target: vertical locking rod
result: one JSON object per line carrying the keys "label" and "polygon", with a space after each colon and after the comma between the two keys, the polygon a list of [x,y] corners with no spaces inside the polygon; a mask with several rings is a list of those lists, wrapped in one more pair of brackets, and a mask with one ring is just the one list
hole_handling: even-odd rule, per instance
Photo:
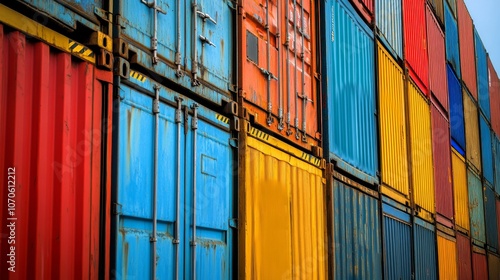
{"label": "vertical locking rod", "polygon": [[175,279],[179,280],[179,257],[180,245],[179,247],[180,239],[179,227],[180,213],[180,187],[181,177],[180,173],[181,159],[181,132],[182,110],[182,102],[184,100],[180,97],[176,97],[175,99],[177,103],[177,108],[175,112],[175,122],[177,126],[177,145],[176,166],[177,170],[176,179],[176,212],[175,231],[174,235],[175,235],[173,242],[176,248],[175,252]]}
{"label": "vertical locking rod", "polygon": [[153,0],[153,2],[146,2],[145,0],[141,0],[142,3],[149,7],[153,9],[154,18],[153,31],[153,35],[151,39],[151,50],[153,53],[153,59],[152,61],[155,65],[158,61],[157,47],[158,43],[157,34],[157,15],[158,12],[165,14],[167,13],[159,7],[156,3],[156,0]]}
{"label": "vertical locking rod", "polygon": [[151,257],[152,273],[153,279],[156,279],[156,265],[157,225],[157,199],[158,177],[158,147],[159,111],[159,92],[160,88],[158,85],[154,85],[155,97],[153,104],[153,113],[155,117],[154,143],[154,169],[153,178],[154,182],[153,191],[153,232],[150,238],[150,242],[152,243],[152,250]]}
{"label": "vertical locking rod", "polygon": [[198,107],[197,103],[192,105],[193,113],[192,123],[193,137],[193,208],[192,242],[191,241],[192,249],[192,279],[196,280],[196,248],[197,244],[196,229],[196,217],[197,215],[196,210],[197,180],[196,182],[197,176],[197,143],[198,115],[197,109]]}

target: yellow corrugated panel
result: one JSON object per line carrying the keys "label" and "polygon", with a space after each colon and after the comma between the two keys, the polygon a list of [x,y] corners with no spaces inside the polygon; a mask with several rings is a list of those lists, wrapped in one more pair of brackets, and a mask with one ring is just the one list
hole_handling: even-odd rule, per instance
{"label": "yellow corrugated panel", "polygon": [[437,241],[438,249],[438,257],[439,275],[439,279],[444,280],[454,280],[458,279],[457,267],[456,244],[456,240],[452,237],[446,236],[445,238],[444,234],[438,233]]}
{"label": "yellow corrugated panel", "polygon": [[244,153],[245,181],[242,183],[245,201],[240,205],[240,222],[240,246],[244,246],[243,261],[239,267],[245,270],[240,274],[240,278],[249,279],[327,279],[327,262],[326,209],[324,199],[324,191],[325,183],[321,169],[297,157],[283,151],[288,149],[278,149],[258,139],[248,136],[245,141],[247,146]]}
{"label": "yellow corrugated panel", "polygon": [[408,81],[409,107],[410,123],[411,159],[411,166],[413,189],[414,199],[415,203],[425,210],[431,213],[435,213],[435,196],[433,168],[432,139],[430,111],[429,103],[424,98],[421,92],[412,81]]}
{"label": "yellow corrugated panel", "polygon": [[468,231],[470,228],[468,200],[467,173],[465,161],[463,157],[454,149],[452,147],[452,170],[454,193],[454,199],[455,215],[456,225]]}
{"label": "yellow corrugated panel", "polygon": [[464,109],[465,128],[466,140],[466,155],[467,161],[471,163],[477,170],[480,174],[481,168],[481,159],[480,138],[478,116],[478,109],[471,96],[467,92],[464,87],[463,93]]}
{"label": "yellow corrugated panel", "polygon": [[[396,195],[406,197],[408,196],[409,192],[406,139],[405,106],[404,95],[404,75],[402,70],[383,46],[380,42],[377,42],[378,50],[378,82],[379,92],[380,114],[381,152],[381,176],[383,184],[397,191],[399,195],[394,192],[387,193],[383,187],[382,192],[390,196]],[[399,200],[396,196],[392,198]]]}

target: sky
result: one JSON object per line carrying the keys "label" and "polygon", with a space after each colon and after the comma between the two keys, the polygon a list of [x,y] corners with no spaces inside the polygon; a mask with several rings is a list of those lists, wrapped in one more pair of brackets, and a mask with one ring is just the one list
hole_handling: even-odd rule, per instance
{"label": "sky", "polygon": [[500,0],[465,0],[466,5],[472,17],[475,26],[483,42],[497,73],[500,73]]}

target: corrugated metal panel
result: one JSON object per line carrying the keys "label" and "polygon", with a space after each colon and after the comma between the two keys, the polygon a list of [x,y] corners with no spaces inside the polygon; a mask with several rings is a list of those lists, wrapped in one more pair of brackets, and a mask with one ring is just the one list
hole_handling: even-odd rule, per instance
{"label": "corrugated metal panel", "polygon": [[446,41],[446,54],[447,60],[451,65],[456,74],[459,78],[461,77],[460,60],[459,44],[458,27],[456,19],[454,18],[451,10],[448,4],[446,2],[445,7],[445,27],[446,33],[445,31]]}
{"label": "corrugated metal panel", "polygon": [[[153,91],[157,84],[146,76],[139,80],[131,75],[127,82],[121,83],[115,105],[117,124],[115,163],[116,169],[114,202],[118,205],[114,231],[116,257],[114,267],[117,278],[155,279],[153,278],[174,279],[174,272],[178,268],[179,279],[191,279],[195,273],[199,279],[206,275],[219,279],[228,279],[232,277],[234,267],[233,263],[234,243],[236,231],[230,227],[230,222],[235,216],[233,175],[235,156],[229,142],[231,136],[229,124],[225,122],[213,111],[199,105],[197,110],[198,120],[194,119],[192,107],[196,103],[167,88],[159,87],[160,97],[158,123],[155,119],[153,96],[142,92]],[[181,123],[176,123],[176,101],[178,97],[185,98],[181,105],[191,108],[190,112],[180,112]],[[156,253],[152,246],[151,237],[156,237]],[[155,147],[155,128],[158,128],[157,151]],[[157,197],[154,196],[155,177],[157,181]],[[153,236],[153,226],[157,224],[157,235]],[[174,261],[177,249],[179,253],[178,264]],[[154,264],[156,268],[156,276],[152,275]],[[191,127],[197,120],[197,130]],[[196,247],[190,246],[193,241],[198,243]],[[157,212],[156,223],[153,217]],[[155,168],[159,171],[156,175]]]}
{"label": "corrugated metal panel", "polygon": [[486,243],[485,230],[485,217],[484,212],[483,193],[483,189],[480,178],[475,174],[472,171],[468,170],[467,173],[468,184],[469,204],[470,215],[471,235],[475,240],[480,242],[479,245]]}
{"label": "corrugated metal panel", "polygon": [[458,279],[457,258],[456,251],[457,253],[456,242],[455,238],[442,234],[438,234],[437,237],[438,259],[439,273],[439,279]]}
{"label": "corrugated metal panel", "polygon": [[496,134],[492,132],[492,145],[493,153],[494,175],[495,183],[494,185],[496,193],[500,194],[500,140]]}
{"label": "corrugated metal panel", "polygon": [[373,21],[374,4],[374,0],[351,0],[352,4],[356,7],[357,11],[364,17],[365,21],[371,24]]}
{"label": "corrugated metal panel", "polygon": [[[378,182],[377,176],[378,166],[378,152],[376,120],[376,106],[373,38],[373,34],[349,5],[337,0],[326,1],[322,14],[325,22],[325,51],[326,63],[323,63],[324,69],[323,88],[327,91],[326,102],[328,110],[323,110],[325,130],[325,147],[329,147],[329,156],[336,161],[339,167],[367,182]],[[330,36],[334,32],[334,38]],[[351,46],[357,46],[354,50]],[[334,27],[335,31],[330,28]]]}
{"label": "corrugated metal panel", "polygon": [[494,67],[488,55],[488,66],[489,70],[488,74],[489,80],[490,103],[491,117],[491,125],[496,134],[500,136],[500,80]]}
{"label": "corrugated metal panel", "polygon": [[383,183],[407,198],[409,192],[408,187],[409,183],[408,178],[406,139],[405,107],[404,92],[404,75],[401,69],[381,44],[377,42],[378,54],[378,78],[380,115],[381,161],[381,178]]}
{"label": "corrugated metal panel", "polygon": [[480,173],[482,169],[481,162],[481,146],[479,128],[478,110],[477,106],[472,98],[464,87],[463,91],[464,113],[465,128],[466,148],[466,155],[467,161],[472,164]]}
{"label": "corrugated metal panel", "polygon": [[481,146],[481,150],[482,166],[483,176],[490,184],[494,183],[493,165],[492,150],[492,142],[491,140],[492,134],[489,126],[483,115],[480,115],[479,122],[480,132]]}
{"label": "corrugated metal panel", "polygon": [[458,280],[472,280],[472,269],[471,250],[471,246],[469,238],[470,237],[457,233],[457,246],[458,268]]}
{"label": "corrugated metal panel", "polygon": [[[497,199],[496,202],[496,210],[497,224],[497,228],[499,228],[500,230],[500,199]],[[500,235],[499,233],[499,237],[498,241],[500,245]]]}
{"label": "corrugated metal panel", "polygon": [[[109,176],[111,172],[111,131],[111,123],[112,73],[97,70],[93,64],[83,61],[42,42],[33,39],[37,34],[24,35],[0,24],[0,153],[0,167],[4,175],[0,197],[2,207],[0,217],[3,222],[1,247],[2,263],[1,279],[98,279],[100,268],[104,274],[109,238],[109,196],[111,192]],[[11,246],[15,247],[15,273],[8,272],[7,255],[11,253]],[[34,24],[22,16],[17,19],[45,34],[48,30]],[[51,31],[53,42],[63,41],[67,43],[69,39]],[[9,234],[14,237],[15,244],[6,240]],[[8,16],[2,11],[2,21]],[[7,227],[11,223],[15,224],[15,229]]]}
{"label": "corrugated metal panel", "polygon": [[[316,67],[317,59],[316,50],[316,1],[293,1],[243,0],[238,3],[238,36],[237,40],[238,48],[238,80],[241,99],[240,108],[245,108],[257,124],[290,141],[311,151],[311,146],[320,146],[319,142],[321,129],[319,127],[321,115],[319,107],[321,103],[318,98],[317,83],[315,76],[319,71]],[[219,5],[229,5],[232,1],[215,1]],[[220,13],[216,8],[212,12],[215,16]],[[231,43],[226,50],[231,50]],[[206,0],[208,5],[212,0]],[[219,61],[216,57],[211,60]],[[204,47],[214,49],[208,45]],[[202,12],[206,9],[201,6]],[[228,36],[227,40],[234,39]]]}
{"label": "corrugated metal panel", "polygon": [[[239,194],[240,200],[240,217],[238,223],[240,235],[239,255],[240,279],[278,279],[284,277],[288,277],[292,279],[327,279],[327,263],[326,208],[324,202],[324,184],[322,176],[322,170],[282,150],[290,151],[295,149],[276,141],[272,142],[280,147],[274,147],[251,136],[246,136],[245,142],[246,146],[240,157],[244,156],[244,184],[240,186]],[[265,135],[264,139],[272,139]]]}
{"label": "corrugated metal panel", "polygon": [[498,239],[499,237],[497,224],[496,196],[494,190],[487,186],[484,188],[485,192],[484,202],[485,204],[486,234],[488,249],[493,252],[498,253],[499,246]]}
{"label": "corrugated metal panel", "polygon": [[447,0],[447,4],[448,3],[455,18],[457,17],[457,0]]}
{"label": "corrugated metal panel", "polygon": [[414,203],[419,207],[431,213],[435,213],[435,195],[433,167],[432,142],[431,122],[430,109],[429,104],[424,97],[422,93],[410,79],[407,83],[409,103],[409,116],[411,152],[411,165],[410,169],[412,173],[412,181],[414,199]]}
{"label": "corrugated metal panel", "polygon": [[384,278],[389,280],[404,279],[411,279],[412,270],[411,267],[411,235],[410,216],[403,212],[384,203],[383,208],[384,213],[383,217],[384,233],[383,231],[384,245]]}
{"label": "corrugated metal panel", "polygon": [[417,84],[420,89],[427,95],[428,93],[429,79],[427,47],[426,20],[426,0],[403,0],[404,33],[404,38],[405,42],[404,46],[405,50],[405,59],[408,63],[410,75]]}
{"label": "corrugated metal panel", "polygon": [[487,54],[481,39],[476,29],[474,27],[475,54],[476,60],[477,81],[478,95],[478,100],[479,106],[481,110],[489,121],[491,116],[490,109],[489,87],[487,58]]}
{"label": "corrugated metal panel", "polygon": [[378,34],[384,43],[395,57],[402,58],[403,52],[403,36],[402,23],[403,19],[402,14],[402,0],[375,0],[375,17]]}
{"label": "corrugated metal panel", "polygon": [[333,262],[333,271],[335,275],[335,279],[382,279],[382,269],[381,260],[382,256],[381,239],[381,233],[379,215],[378,200],[353,188],[348,186],[341,182],[334,180],[333,184],[334,212],[334,223],[332,232],[334,232],[334,249],[335,259]]}
{"label": "corrugated metal panel", "polygon": [[462,74],[462,81],[463,81],[474,98],[477,100],[477,80],[476,73],[474,41],[473,22],[471,17],[465,4],[464,0],[458,0],[457,3],[458,21],[459,35],[460,58]]}
{"label": "corrugated metal panel", "polygon": [[466,166],[464,158],[459,154],[456,150],[452,149],[452,168],[454,193],[455,219],[456,225],[466,230],[470,230],[469,209],[469,204],[468,183]]}
{"label": "corrugated metal panel", "polygon": [[415,217],[414,234],[414,246],[415,275],[415,279],[437,279],[436,252],[436,248],[435,229],[433,225],[426,222]]}
{"label": "corrugated metal panel", "polygon": [[[161,79],[183,87],[183,93],[193,93],[218,104],[231,98],[230,90],[234,87],[236,75],[234,70],[236,61],[237,46],[235,38],[236,14],[233,2],[225,1],[197,0],[197,4],[194,8],[192,1],[163,0],[154,2],[157,7],[153,9],[149,1],[113,1],[113,15],[119,15],[114,31],[114,36],[123,40],[129,44],[129,51],[135,53],[133,60],[135,65],[141,66],[158,75],[157,80]],[[156,46],[157,59],[154,58]],[[205,14],[211,18],[201,17]]]}
{"label": "corrugated metal panel", "polygon": [[488,269],[489,279],[492,280],[499,280],[500,278],[500,257],[496,256],[497,255],[489,254],[488,252]]}
{"label": "corrugated metal panel", "polygon": [[460,83],[453,71],[449,65],[447,65],[447,69],[448,91],[450,103],[450,126],[452,142],[452,146],[456,148],[461,154],[465,156],[465,139],[464,116],[464,109],[462,92]]}
{"label": "corrugated metal panel", "polygon": [[428,42],[427,44],[429,60],[429,86],[432,93],[446,110],[449,108],[447,82],[445,44],[445,37],[437,20],[432,12],[430,7],[427,4],[426,13],[427,38]]}
{"label": "corrugated metal panel", "polygon": [[445,20],[444,19],[444,0],[428,0],[436,16],[443,25],[444,25]]}
{"label": "corrugated metal panel", "polygon": [[476,280],[481,280],[488,279],[487,260],[486,255],[481,253],[477,253],[475,251],[472,255],[473,273],[473,279]]}
{"label": "corrugated metal panel", "polygon": [[453,220],[453,187],[452,182],[451,159],[450,139],[449,124],[447,120],[439,110],[434,103],[431,103],[432,135],[432,146],[433,157],[435,194],[436,206],[436,212],[441,215],[449,219],[449,221]]}

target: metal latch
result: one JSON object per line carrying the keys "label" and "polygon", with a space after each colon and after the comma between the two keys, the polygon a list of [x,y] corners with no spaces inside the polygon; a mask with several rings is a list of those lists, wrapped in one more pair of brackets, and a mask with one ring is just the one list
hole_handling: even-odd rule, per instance
{"label": "metal latch", "polygon": [[122,205],[118,203],[113,203],[112,212],[114,215],[118,215],[122,214]]}
{"label": "metal latch", "polygon": [[201,11],[196,11],[197,14],[202,18],[205,23],[207,19],[215,24],[217,24],[217,23],[208,13],[204,13]]}
{"label": "metal latch", "polygon": [[233,228],[237,228],[237,219],[233,218],[234,219],[229,219],[229,226]]}
{"label": "metal latch", "polygon": [[207,38],[205,36],[201,35],[199,35],[199,37],[203,44],[205,44],[205,43],[210,45],[214,47],[216,47],[216,45]]}
{"label": "metal latch", "polygon": [[112,22],[112,14],[110,12],[106,11],[105,10],[98,7],[94,7],[94,14],[100,18],[101,19],[105,21],[113,23]]}

